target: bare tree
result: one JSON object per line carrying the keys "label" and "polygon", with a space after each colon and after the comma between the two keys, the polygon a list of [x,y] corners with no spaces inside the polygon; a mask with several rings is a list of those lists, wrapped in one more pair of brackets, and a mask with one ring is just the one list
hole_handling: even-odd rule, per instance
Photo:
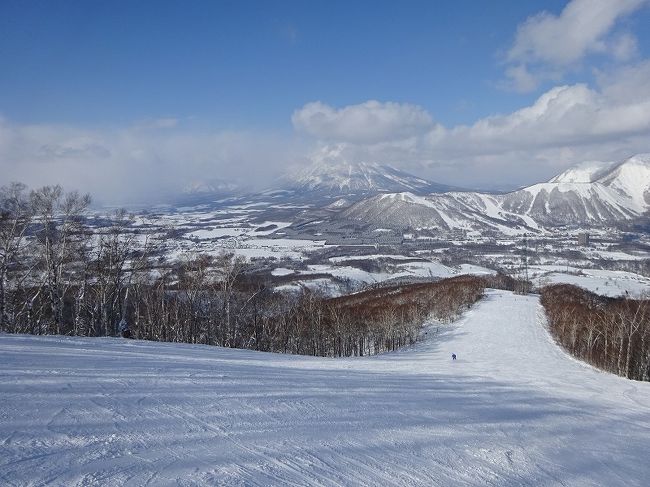
{"label": "bare tree", "polygon": [[135,218],[122,209],[118,209],[111,216],[111,224],[100,232],[93,245],[95,254],[93,271],[95,296],[97,302],[98,311],[95,322],[95,333],[99,335],[113,335],[117,334],[118,323],[125,322],[129,293],[129,288],[133,279],[134,265],[138,260],[135,255],[138,248],[137,236],[130,228]]}
{"label": "bare tree", "polygon": [[542,302],[547,315],[550,329],[557,341],[573,354],[600,368],[631,379],[642,380],[650,380],[650,301],[646,299],[631,299],[627,297],[611,298],[596,295],[572,285],[553,285],[542,289]]}
{"label": "bare tree", "polygon": [[[26,185],[19,183],[13,183],[0,189],[0,330],[9,330],[10,323],[9,312],[9,272],[20,265],[20,260],[26,241],[26,233],[32,218],[32,212],[26,192]],[[16,282],[14,282],[14,291],[16,291]],[[11,326],[16,326],[12,319]]]}
{"label": "bare tree", "polygon": [[245,268],[245,259],[240,256],[236,256],[232,253],[226,253],[224,252],[215,258],[215,266],[219,275],[218,281],[220,289],[223,294],[223,314],[225,322],[224,329],[226,333],[224,343],[225,346],[236,347],[238,342],[238,337],[237,322],[233,319],[232,312],[233,296],[235,284],[237,280],[241,275]]}
{"label": "bare tree", "polygon": [[90,196],[74,192],[64,193],[61,187],[57,186],[47,186],[31,192],[30,197],[36,224],[36,237],[43,281],[49,300],[53,329],[54,333],[61,333],[64,317],[63,313],[65,296],[70,287],[72,282],[69,275],[78,261],[78,253],[84,246],[84,242],[87,237],[83,224],[85,212],[90,204]]}

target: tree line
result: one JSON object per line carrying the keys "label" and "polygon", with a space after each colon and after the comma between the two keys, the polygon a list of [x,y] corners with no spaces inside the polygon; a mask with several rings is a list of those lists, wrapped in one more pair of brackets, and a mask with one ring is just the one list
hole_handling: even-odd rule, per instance
{"label": "tree line", "polygon": [[467,309],[482,297],[485,286],[484,280],[475,276],[460,276],[433,282],[383,287],[335,298],[326,299],[309,292],[302,294],[293,307],[280,317],[280,323],[287,323],[294,330],[288,343],[284,343],[280,351],[321,356],[357,356],[370,355],[393,350],[415,343],[421,336],[422,326],[431,319],[447,322],[455,320]]}
{"label": "tree line", "polygon": [[545,309],[551,333],[562,346],[577,357],[599,368],[633,380],[650,381],[650,300],[625,297],[612,298],[598,295],[573,285],[559,284],[545,287],[541,291],[541,302]]}
{"label": "tree line", "polygon": [[23,184],[16,183],[0,188],[0,332],[89,336],[116,336],[126,329],[135,338],[161,341],[210,344],[228,347],[324,356],[368,355],[395,349],[417,341],[422,324],[431,316],[443,321],[451,321],[482,296],[485,279],[466,276],[430,283],[382,288],[333,299],[305,290],[297,295],[277,293],[260,278],[247,273],[247,264],[242,258],[228,253],[217,255],[187,255],[174,262],[163,261],[163,244],[158,235],[132,228],[134,217],[119,209],[100,225],[91,226],[86,218],[91,197],[74,192],[64,192],[60,186],[47,186],[30,192]]}

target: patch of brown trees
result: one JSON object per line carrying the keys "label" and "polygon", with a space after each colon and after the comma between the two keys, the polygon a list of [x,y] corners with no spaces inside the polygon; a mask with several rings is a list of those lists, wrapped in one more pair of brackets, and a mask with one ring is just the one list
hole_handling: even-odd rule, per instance
{"label": "patch of brown trees", "polygon": [[304,293],[296,303],[282,317],[294,331],[289,342],[276,350],[286,352],[324,356],[364,356],[394,350],[418,341],[423,324],[430,318],[445,322],[453,321],[483,295],[485,283],[482,279],[474,276],[461,276],[436,282],[384,287],[331,299],[323,299],[312,293]]}
{"label": "patch of brown trees", "polygon": [[541,290],[541,302],[545,309],[551,333],[560,344],[575,356],[599,368],[633,380],[650,381],[650,299],[631,299],[627,297],[611,298],[598,295],[573,285],[559,284],[546,287]]}

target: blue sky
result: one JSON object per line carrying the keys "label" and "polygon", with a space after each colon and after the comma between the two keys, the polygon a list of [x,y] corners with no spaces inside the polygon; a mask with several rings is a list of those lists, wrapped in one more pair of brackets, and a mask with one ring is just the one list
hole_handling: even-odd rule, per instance
{"label": "blue sky", "polygon": [[[116,2],[32,2],[4,0],[0,18],[1,43],[0,60],[5,69],[0,79],[0,108],[7,117],[18,121],[104,124],[159,117],[194,117],[205,124],[233,128],[290,126],[290,113],[307,102],[318,100],[338,107],[371,99],[418,103],[445,124],[469,123],[481,116],[508,111],[529,102],[531,98],[497,88],[502,74],[499,55],[512,41],[515,26],[540,8],[540,2],[413,1],[405,2],[294,1]],[[546,2],[548,10],[560,11],[565,2]]]}
{"label": "blue sky", "polygon": [[[345,144],[345,158],[388,162],[428,177],[454,183],[454,173],[482,163],[475,184],[496,187],[546,176],[580,159],[617,157],[643,148],[627,139],[647,135],[645,122],[618,138],[619,144],[600,151],[592,139],[600,128],[593,128],[584,140],[534,142],[536,154],[508,181],[489,182],[494,168],[505,176],[512,174],[505,161],[521,160],[519,125],[512,132],[511,153],[497,154],[492,146],[503,140],[479,133],[483,151],[463,152],[462,131],[501,116],[496,125],[511,125],[514,113],[531,106],[556,87],[585,85],[594,93],[570,93],[592,109],[615,108],[607,89],[621,85],[615,74],[636,69],[643,81],[650,43],[650,9],[644,0],[623,0],[606,5],[609,0],[539,1],[414,1],[400,2],[356,1],[205,1],[179,2],[22,1],[4,0],[0,5],[0,162],[13,177],[24,177],[30,164],[59,164],[63,177],[78,164],[71,157],[105,155],[96,174],[111,176],[111,166],[143,164],[143,178],[156,167],[172,168],[175,163],[159,153],[146,155],[158,137],[198,138],[205,150],[189,154],[196,178],[236,174],[230,169],[246,158],[258,160],[271,151],[269,164],[275,167],[318,159],[328,147]],[[344,113],[374,117],[376,107],[363,104],[373,100],[390,104],[385,114],[397,107],[414,107],[429,116],[403,139],[420,138],[403,154],[378,136],[370,144],[347,136],[336,138],[349,123]],[[318,101],[316,119],[326,114],[340,129],[323,129],[305,118],[302,109]],[[251,145],[248,137],[260,142],[260,155],[237,146]],[[124,138],[139,138],[143,147],[125,146]],[[542,156],[539,145],[551,145],[556,151]],[[169,152],[182,159],[181,144]],[[476,141],[476,130],[466,134],[466,141]],[[382,134],[406,121],[398,118]],[[567,31],[585,33],[576,41]],[[41,144],[39,151],[19,144]],[[642,94],[627,105],[645,102]],[[145,163],[132,159],[136,151]]]}

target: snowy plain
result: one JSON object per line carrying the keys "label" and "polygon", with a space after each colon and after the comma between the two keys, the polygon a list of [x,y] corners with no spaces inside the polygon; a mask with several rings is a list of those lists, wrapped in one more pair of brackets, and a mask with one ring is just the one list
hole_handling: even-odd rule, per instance
{"label": "snowy plain", "polygon": [[[273,270],[271,274],[275,276],[295,276],[296,278],[289,283],[275,286],[273,290],[283,292],[298,292],[304,289],[321,292],[329,296],[338,296],[345,293],[347,288],[329,278],[305,279],[300,279],[301,276],[328,274],[336,278],[345,280],[357,286],[361,286],[401,279],[436,278],[446,278],[461,274],[492,275],[497,272],[480,266],[463,264],[455,268],[447,266],[435,261],[415,260],[411,257],[397,256],[371,256],[360,256],[356,259],[352,257],[339,257],[328,259],[340,265],[318,264],[308,265],[306,270],[296,270],[280,267]],[[369,260],[377,258],[389,258],[394,261],[386,271],[374,272],[364,270],[353,266],[343,265],[346,261],[357,260]]]}
{"label": "snowy plain", "polygon": [[565,269],[560,266],[531,266],[529,271],[533,283],[538,286],[543,286],[553,284],[571,284],[581,287],[597,294],[613,297],[628,295],[635,297],[642,297],[650,294],[650,278],[631,272],[594,269],[581,269],[575,268]]}
{"label": "snowy plain", "polygon": [[573,359],[555,345],[544,328],[544,315],[536,296],[518,296],[504,291],[488,291],[484,299],[453,325],[431,324],[423,341],[409,349],[373,357],[337,359],[291,356],[211,347],[122,340],[0,335],[0,485],[243,485],[522,486],[646,486],[650,477],[650,384],[629,381],[596,370]]}

